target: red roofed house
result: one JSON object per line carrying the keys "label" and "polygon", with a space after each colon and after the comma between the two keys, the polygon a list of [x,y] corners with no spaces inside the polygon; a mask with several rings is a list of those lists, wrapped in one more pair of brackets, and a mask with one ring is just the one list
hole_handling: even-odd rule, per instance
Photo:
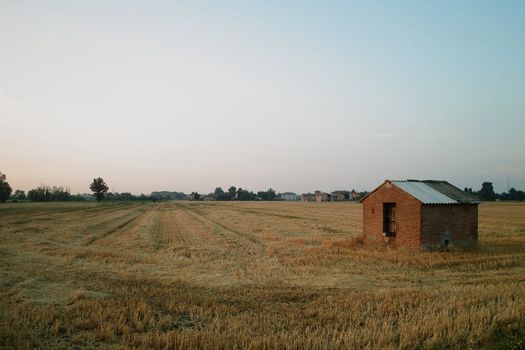
{"label": "red roofed house", "polygon": [[479,201],[475,198],[445,181],[427,180],[421,181],[417,180],[395,181],[386,180],[383,184],[360,200],[363,205],[363,230],[365,243],[373,245],[387,245],[429,249],[452,245],[459,248],[471,248],[476,246],[478,239],[478,207]]}

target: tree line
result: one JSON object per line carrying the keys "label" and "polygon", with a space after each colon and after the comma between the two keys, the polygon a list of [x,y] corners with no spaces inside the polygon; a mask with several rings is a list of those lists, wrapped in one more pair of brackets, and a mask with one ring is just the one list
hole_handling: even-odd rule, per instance
{"label": "tree line", "polygon": [[236,200],[243,201],[262,200],[271,201],[277,199],[277,195],[275,191],[271,188],[265,191],[258,191],[256,194],[252,191],[247,190],[240,187],[231,186],[226,193],[221,187],[217,187],[214,192],[214,196],[215,200],[220,201],[227,201]]}
{"label": "tree line", "polygon": [[[161,194],[168,194],[171,196],[165,199],[180,199],[201,200],[207,197],[211,197],[215,200],[220,201],[250,201],[257,200],[272,201],[278,199],[277,193],[271,188],[265,191],[258,191],[257,193],[239,187],[231,186],[226,192],[220,187],[216,187],[214,192],[206,196],[201,195],[197,192],[193,192],[188,196],[181,192],[168,192],[164,191],[158,192],[159,196],[147,196],[143,194],[136,196],[128,192],[118,193],[114,193],[108,192],[109,188],[103,179],[99,177],[93,180],[89,187],[97,201],[107,200],[112,201],[151,200],[160,200],[165,198]],[[6,175],[0,172],[0,203],[4,203],[9,199],[14,202],[28,200],[36,202],[77,201],[86,200],[86,198],[80,195],[71,195],[69,187],[53,186],[41,185],[28,191],[27,196],[24,191],[18,189],[13,192],[11,187],[7,181]],[[480,191],[474,191],[470,188],[465,187],[464,191],[469,194],[476,196],[482,201],[507,200],[521,201],[525,200],[525,192],[511,187],[508,192],[496,193],[491,182],[483,182]],[[177,198],[170,198],[174,196]]]}
{"label": "tree line", "polygon": [[61,186],[53,186],[53,187],[42,185],[34,189],[29,190],[27,196],[31,201],[36,202],[46,202],[67,201],[71,200],[70,188],[65,188]]}
{"label": "tree line", "polygon": [[[0,172],[0,203],[4,203],[9,199],[13,202],[23,201],[42,202],[85,201],[87,198],[79,194],[73,195],[68,187],[58,186],[53,186],[41,185],[26,192],[18,189],[13,193],[12,189],[7,180],[6,175]],[[106,200],[111,201],[151,200],[152,198],[143,194],[139,196],[133,195],[129,192],[119,193],[114,193],[108,192],[109,187],[106,184],[103,179],[99,177],[94,179],[90,185],[94,198],[98,201]]]}
{"label": "tree line", "polygon": [[500,194],[496,193],[494,190],[492,182],[483,182],[480,190],[476,192],[469,188],[465,187],[464,190],[465,192],[478,197],[482,201],[508,200],[521,201],[525,200],[525,192],[514,188],[510,188],[508,192],[504,192]]}

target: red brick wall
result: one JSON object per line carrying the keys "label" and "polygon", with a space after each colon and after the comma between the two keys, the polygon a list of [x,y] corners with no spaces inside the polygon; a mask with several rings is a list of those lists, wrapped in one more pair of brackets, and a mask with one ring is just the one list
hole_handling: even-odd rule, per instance
{"label": "red brick wall", "polygon": [[[402,190],[393,184],[387,182],[382,185],[373,193],[363,200],[363,231],[365,244],[374,245],[383,245],[387,244],[395,246],[406,246],[416,248],[421,248],[421,222],[420,217],[421,203],[413,197]],[[396,203],[396,234],[395,238],[385,238],[383,235],[383,203]]]}
{"label": "red brick wall", "polygon": [[422,230],[422,245],[427,248],[432,248],[443,245],[446,238],[452,246],[460,248],[472,248],[477,244],[478,238],[478,205],[455,204],[453,205],[423,205],[421,210]]}

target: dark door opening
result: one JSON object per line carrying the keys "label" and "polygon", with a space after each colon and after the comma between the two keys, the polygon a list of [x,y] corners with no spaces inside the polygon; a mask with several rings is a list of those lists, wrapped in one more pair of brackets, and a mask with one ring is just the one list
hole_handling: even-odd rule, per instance
{"label": "dark door opening", "polygon": [[383,231],[384,235],[388,237],[392,237],[396,235],[396,222],[395,207],[395,203],[383,203]]}

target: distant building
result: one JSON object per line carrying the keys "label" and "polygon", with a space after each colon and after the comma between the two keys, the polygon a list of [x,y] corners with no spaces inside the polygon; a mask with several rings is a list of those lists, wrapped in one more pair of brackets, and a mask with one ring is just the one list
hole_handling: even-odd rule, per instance
{"label": "distant building", "polygon": [[332,192],[331,194],[332,198],[332,201],[346,201],[345,194],[336,192]]}
{"label": "distant building", "polygon": [[292,192],[283,192],[285,193],[281,193],[281,199],[287,201],[296,201],[297,199],[297,194],[296,194]]}
{"label": "distant building", "polygon": [[306,193],[301,195],[301,201],[304,202],[312,202],[316,200],[315,194],[310,193]]}
{"label": "distant building", "polygon": [[417,248],[422,247],[426,248],[443,247],[450,245],[460,248],[467,248],[474,247],[478,240],[478,207],[479,201],[474,197],[445,181],[428,180],[422,181],[417,180],[395,181],[386,180],[383,184],[361,199],[363,206],[363,231],[365,244],[384,244]]}
{"label": "distant building", "polygon": [[344,200],[352,200],[352,198],[351,191],[343,190],[339,190],[332,192],[332,195],[342,195],[344,196]]}
{"label": "distant building", "polygon": [[333,197],[332,194],[324,192],[322,192],[318,190],[319,191],[315,191],[315,198],[316,202],[320,202],[333,201]]}

